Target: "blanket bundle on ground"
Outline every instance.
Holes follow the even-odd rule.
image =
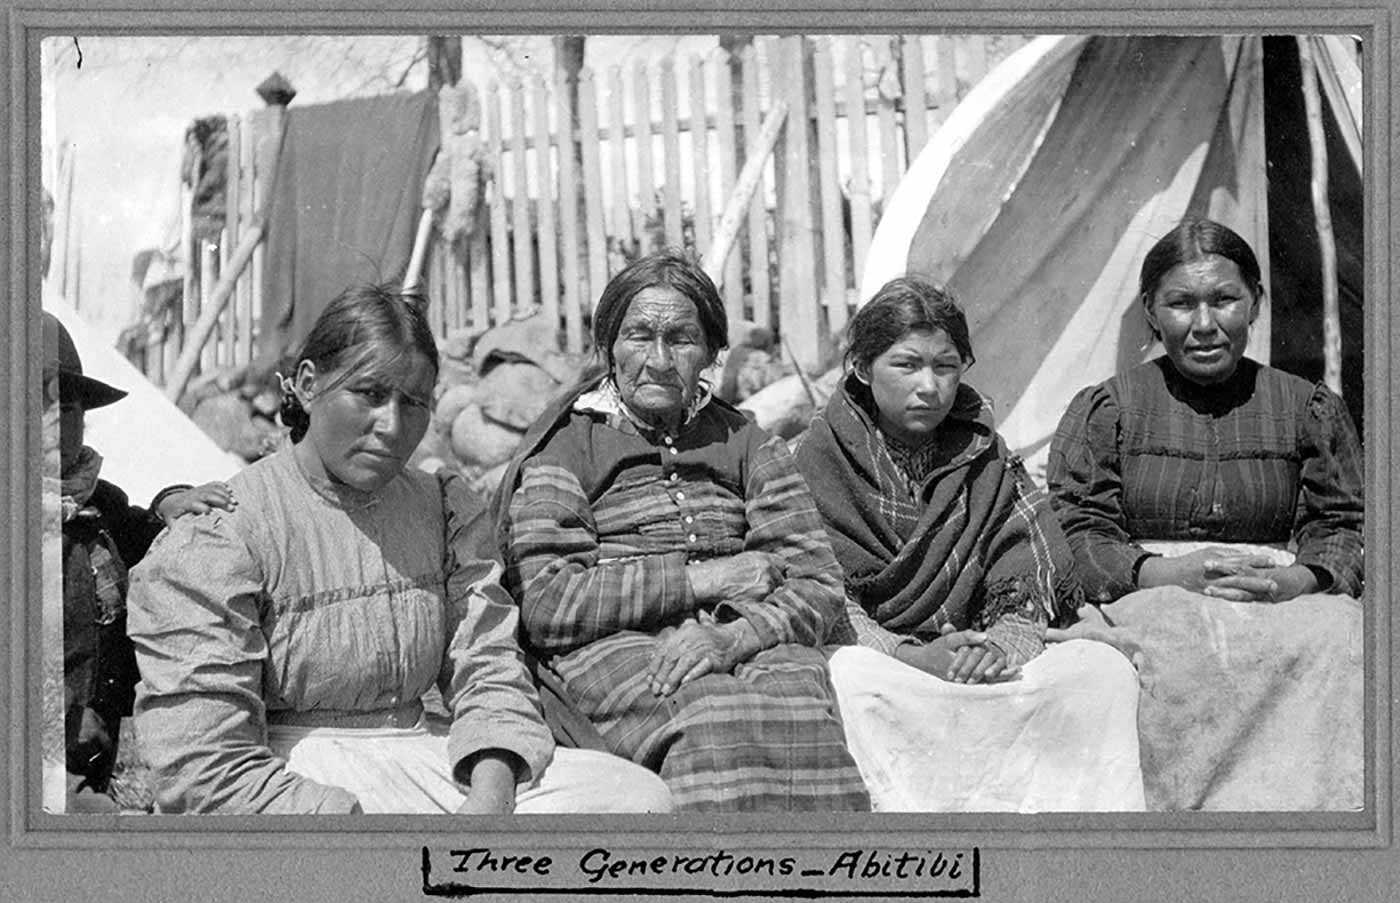
[[[1138,591],[1102,608],[1120,645],[1136,648],[1142,688],[1137,712],[1147,807],[1152,810],[1347,810],[1362,806],[1364,755],[1362,605],[1343,595],[1314,594],[1275,604],[1233,603],[1171,587]]]

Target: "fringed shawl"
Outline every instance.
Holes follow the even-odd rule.
[[[960,386],[952,410],[937,432],[943,460],[912,488],[893,460],[873,416],[869,390],[848,375],[802,439],[795,458],[809,485],[844,573],[848,593],[884,628],[923,639],[936,639],[943,624],[984,630],[1004,614],[1015,613],[1056,624],[1071,620],[1082,596],[1073,572],[1073,555],[1044,495],[993,428],[990,403],[968,385]]]

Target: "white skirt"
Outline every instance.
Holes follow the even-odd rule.
[[[269,745],[275,754],[287,760],[289,770],[322,784],[342,787],[357,797],[365,813],[449,814],[456,812],[465,798],[448,769],[447,735],[422,721],[410,728],[348,728],[269,725]],[[657,774],[617,756],[590,750],[558,748],[546,769],[531,784],[517,788],[515,813],[610,813],[669,812],[673,808],[669,792]]]
[[[986,684],[955,684],[928,674],[877,651],[857,646],[843,646],[831,655],[831,671],[850,748],[870,792],[875,811],[995,812],[1088,811],[1141,811],[1145,807],[1137,728],[1138,678],[1131,662],[1111,646],[1088,640],[1075,640],[1051,646],[1024,666],[1017,680]]]

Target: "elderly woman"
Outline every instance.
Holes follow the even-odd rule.
[[[561,683],[563,695],[591,722],[609,750],[658,772],[682,810],[869,810],[869,799],[845,744],[825,660],[818,646],[841,611],[840,575],[811,500],[784,444],[711,395],[700,375],[727,343],[724,306],[712,282],[696,264],[676,254],[659,254],[638,260],[613,277],[601,295],[593,322],[595,347],[607,374],[568,394],[533,426],[497,494],[508,586],[520,604],[527,647]]]
[[[846,376],[799,444],[796,463],[809,483],[845,576],[850,631],[830,661],[851,747],[879,810],[934,811],[1141,810],[1143,799],[1135,726],[1136,678],[1129,660],[1108,645],[1083,640],[1045,648],[1046,627],[1072,616],[1079,594],[1069,547],[1042,494],[993,428],[990,403],[961,380],[974,359],[964,314],[950,296],[924,279],[898,278],[885,285],[850,321]]]
[[[1141,647],[1144,663],[1141,720],[1144,774],[1151,808],[1272,809],[1349,808],[1362,804],[1362,615],[1358,595],[1362,578],[1362,466],[1357,436],[1341,400],[1324,387],[1244,358],[1249,329],[1265,299],[1259,265],[1249,244],[1229,228],[1209,220],[1186,220],[1160,239],[1142,263],[1139,300],[1165,354],[1076,395],[1052,442],[1047,481],[1074,551],[1089,601],[1101,604],[1108,623],[1091,630]]]

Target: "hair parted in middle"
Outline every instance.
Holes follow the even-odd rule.
[[[723,301],[714,283],[693,257],[680,251],[667,249],[639,258],[614,275],[602,292],[595,310],[592,324],[595,353],[610,373],[614,365],[612,349],[631,300],[644,289],[657,286],[669,286],[693,302],[711,355],[728,346],[728,321]]]
[[[868,369],[873,361],[909,332],[943,330],[967,366],[974,362],[966,316],[952,295],[927,278],[915,275],[905,275],[888,280],[857,312],[847,326],[848,343],[844,358],[847,368]]]
[[[350,285],[334,298],[319,315],[294,358],[294,370],[303,361],[310,361],[321,375],[339,374],[336,379],[322,387],[322,392],[371,367],[389,367],[410,353],[419,353],[427,359],[436,373],[440,366],[437,345],[427,318],[427,297],[419,293],[401,291],[394,283]],[[284,386],[281,409],[282,423],[290,428],[292,442],[300,441],[309,423],[309,416],[294,394]]]
[[[1200,259],[1208,255],[1218,255],[1235,263],[1246,284],[1257,300],[1264,290],[1259,263],[1253,250],[1245,239],[1229,227],[1208,218],[1186,218],[1158,240],[1145,256],[1140,271],[1139,292],[1143,302],[1149,304],[1164,277],[1178,265]]]

